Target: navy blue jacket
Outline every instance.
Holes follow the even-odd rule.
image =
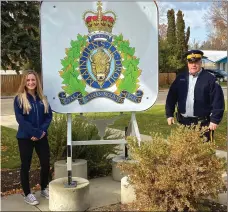
[[[196,82],[194,92],[194,116],[201,117],[210,116],[210,121],[216,124],[219,124],[223,116],[225,106],[224,101],[224,95],[221,86],[216,82],[216,78],[211,74],[203,69],[199,75]],[[186,103],[188,91],[189,74],[186,70],[186,72],[182,73],[177,76],[175,80],[172,84],[169,90],[166,101],[166,117],[174,117],[175,107],[177,103],[177,108],[179,112],[184,114],[186,111]]]
[[[49,108],[48,113],[44,113],[44,107],[43,103],[37,95],[35,101],[31,94],[27,94],[27,97],[29,101],[32,108],[29,113],[30,114],[23,114],[23,106],[21,109],[20,106],[18,96],[15,97],[14,102],[14,108],[16,119],[19,125],[18,131],[16,137],[20,139],[31,139],[33,136],[39,139],[42,135],[43,131],[46,132],[46,136],[47,134],[47,130],[51,122],[52,118],[52,111],[49,105]]]

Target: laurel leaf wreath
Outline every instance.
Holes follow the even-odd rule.
[[[122,73],[124,77],[123,79],[118,79],[116,84],[117,88],[116,94],[118,94],[122,91],[124,90],[129,92],[130,93],[135,93],[139,87],[139,82],[138,78],[141,74],[141,70],[138,68],[139,60],[140,59],[135,56],[134,57],[135,50],[136,49],[129,46],[129,41],[127,40],[123,40],[123,35],[121,34],[117,36],[114,36],[114,40],[113,43],[117,49],[121,54],[122,60],[123,58],[122,64],[124,68],[122,71]]]
[[[79,75],[80,75],[79,64],[79,59],[82,51],[85,47],[87,44],[87,36],[81,36],[79,33],[77,36],[77,40],[73,41],[72,39],[71,43],[71,47],[67,49],[66,50],[66,57],[61,60],[62,67],[63,66],[61,71],[58,72],[63,80],[62,84],[64,84],[65,85],[61,87],[66,93],[70,95],[76,92],[81,92],[83,96],[84,95],[88,94],[85,90],[86,84],[84,80],[82,80],[78,79]]]

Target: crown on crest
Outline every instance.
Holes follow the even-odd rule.
[[[97,3],[97,12],[90,11],[86,11],[83,16],[83,18],[88,29],[89,33],[96,31],[102,31],[111,33],[116,20],[116,16],[114,12],[110,11],[103,12],[102,9],[102,3],[103,2],[99,1]]]

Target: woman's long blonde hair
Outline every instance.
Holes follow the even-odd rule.
[[[48,103],[47,99],[43,94],[43,92],[41,84],[39,77],[37,73],[33,71],[29,71],[24,74],[23,75],[22,80],[17,93],[20,108],[24,107],[23,108],[23,114],[29,114],[29,112],[31,109],[32,108],[30,102],[28,101],[27,94],[27,90],[26,86],[27,78],[29,74],[33,74],[35,76],[37,85],[36,88],[36,92],[39,98],[40,98],[44,105],[44,113],[48,113],[49,104]]]

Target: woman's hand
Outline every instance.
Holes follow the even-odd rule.
[[[39,140],[39,139],[33,136],[31,139],[32,141],[36,141]],[[41,139],[47,134],[43,131],[43,132],[40,138]]]
[[[33,136],[31,139],[33,141],[37,141],[39,139]]]

